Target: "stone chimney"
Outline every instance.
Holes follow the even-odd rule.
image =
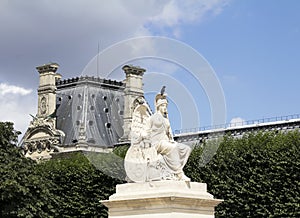
[[[130,141],[129,140],[129,136],[132,119],[133,105],[134,100],[138,97],[143,96],[144,96],[143,85],[143,77],[144,73],[146,70],[137,66],[127,65],[126,65],[122,68],[126,76],[125,82],[126,84],[124,92],[125,93],[124,106],[124,122],[123,127],[124,133],[120,140],[122,142]]]
[[[50,64],[45,64],[41,66],[35,67],[38,71],[40,76],[39,77],[40,79],[38,91],[38,108],[37,117],[44,118],[54,113],[56,108],[56,81],[61,78],[61,75],[57,73],[56,72],[59,66],[57,63],[48,63]]]

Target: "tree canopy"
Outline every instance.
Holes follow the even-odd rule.
[[[45,182],[43,178],[35,171],[36,162],[23,156],[20,148],[16,146],[18,136],[20,132],[14,130],[12,122],[0,122],[0,200],[0,217],[46,217],[49,211],[53,210],[53,201],[52,203],[53,195],[49,191],[48,187],[51,183],[51,181]]]
[[[211,140],[202,144],[196,145],[184,170],[193,181],[207,183],[209,192],[219,199],[226,200],[216,208],[216,217],[300,217],[300,193],[299,189],[300,155],[299,149],[300,145],[300,131],[296,130],[285,133],[277,132],[262,132],[246,134],[240,138],[226,136],[220,141]],[[82,153],[74,153],[62,158],[55,158],[45,162],[37,163],[23,156],[20,148],[16,146],[18,133],[14,129],[12,123],[0,121],[0,217],[107,217],[107,210],[99,201],[107,198],[115,192],[115,185],[124,182],[111,177],[94,167],[99,163],[91,161],[91,157]],[[120,163],[113,163],[112,175],[122,173],[124,170]],[[124,158],[128,146],[115,148],[114,154]],[[110,155],[104,153],[101,159],[101,166],[107,166],[108,162],[113,162]],[[209,148],[219,146],[217,152],[207,164],[206,157],[211,155]]]
[[[217,141],[211,141],[206,143],[202,146],[197,146],[193,151],[186,168],[186,173],[191,177],[193,181],[204,182],[208,184],[208,191],[217,198],[226,200],[215,209],[217,210],[216,217],[300,217],[300,173],[300,134],[298,130],[285,133],[265,132],[253,133],[245,135],[239,139],[226,136],[220,144],[217,153],[209,163],[203,167],[199,161],[205,146],[212,146]]]

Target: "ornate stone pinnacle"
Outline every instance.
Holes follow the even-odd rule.
[[[133,74],[143,76],[143,75],[146,70],[147,69],[142,68],[138,66],[128,65],[124,65],[122,69],[124,70],[125,74]]]
[[[55,73],[59,67],[60,66],[56,63],[48,63],[50,64],[46,64],[36,67],[36,68],[40,74],[42,73],[49,72],[53,72]]]

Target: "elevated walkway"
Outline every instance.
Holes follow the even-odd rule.
[[[215,138],[221,136],[225,134],[229,134],[235,137],[241,137],[245,133],[256,131],[287,131],[295,129],[300,127],[300,114],[293,114],[295,115],[290,115],[278,117],[264,118],[265,119],[252,120],[234,123],[229,123],[221,125],[201,127],[197,128],[178,130],[174,130],[174,137],[175,141],[180,142],[201,142],[207,139]]]

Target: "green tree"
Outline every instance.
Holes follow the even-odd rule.
[[[47,185],[50,181],[45,181],[35,170],[36,163],[33,161],[24,157],[21,152],[20,148],[16,146],[18,136],[20,132],[14,130],[12,122],[0,122],[0,197],[0,217],[47,217],[52,209],[53,203],[49,203],[49,200],[53,199],[48,189]]]
[[[253,134],[247,134],[240,138],[225,136],[222,141],[212,140],[195,147],[185,168],[186,174],[191,177],[193,181],[208,183],[208,191],[217,198],[226,200],[216,208],[216,217],[300,217],[300,183],[299,179],[300,165],[300,134],[298,130],[286,133],[276,132],[261,132]],[[10,122],[0,123],[0,217],[107,217],[107,209],[98,201],[106,199],[115,192],[115,186],[123,181],[109,177],[106,172],[110,169],[112,175],[123,178],[124,170],[121,157],[125,155],[128,146],[119,147],[114,150],[114,154],[90,154],[74,153],[62,158],[55,158],[38,164],[31,160],[24,157],[21,153],[21,149],[16,146],[18,133]],[[216,146],[220,146],[213,158],[208,162],[214,153]]]
[[[39,170],[47,180],[51,180],[54,184],[50,190],[58,199],[58,204],[55,210],[55,217],[107,217],[107,210],[100,202],[100,200],[107,200],[115,191],[116,184],[122,183],[119,180],[111,178],[96,168],[88,160],[84,154],[80,153],[74,153],[62,158],[56,158],[42,163],[38,165]]]
[[[299,189],[300,185],[300,154],[299,150],[300,144],[300,135],[299,131],[287,132],[289,133],[261,132],[254,134],[248,134],[239,139],[226,136],[218,149],[217,153],[209,163],[203,167],[200,160],[205,146],[210,146],[210,142],[201,146],[197,146],[193,151],[186,167],[186,173],[195,181],[207,183],[209,191],[217,198],[226,200],[217,207],[216,217],[300,217],[300,193]]]

